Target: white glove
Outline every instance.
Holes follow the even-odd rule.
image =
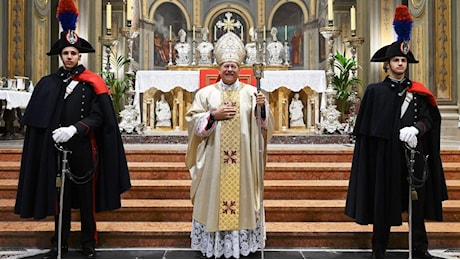
[[[417,144],[417,135],[419,132],[419,131],[416,127],[412,126],[410,127],[405,127],[401,129],[400,128],[400,133],[399,137],[402,142],[406,142],[411,148],[415,148]]]
[[[68,141],[72,136],[76,134],[77,130],[74,125],[67,127],[61,127],[57,129],[56,129],[51,133],[53,134],[52,137],[56,143],[63,143]]]
[[[416,148],[418,141],[417,137],[413,137],[415,138],[411,138],[409,141],[405,142],[407,143],[409,147],[414,148]]]

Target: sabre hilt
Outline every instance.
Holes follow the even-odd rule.
[[[58,156],[58,165],[60,166],[60,170],[57,172],[56,179],[56,188],[61,188],[63,184],[62,180],[62,176],[66,174],[68,170],[68,155],[72,153],[71,151],[67,149],[59,143],[54,143],[55,147],[61,154],[62,152],[62,159],[61,156]]]
[[[409,188],[411,189],[411,199],[414,200],[418,200],[418,195],[416,189],[417,188],[419,188],[423,186],[428,177],[427,166],[428,155],[424,156],[422,156],[424,165],[423,169],[422,176],[423,177],[419,178],[415,175],[415,171],[416,155],[421,153],[419,151],[414,148],[410,147],[407,143],[404,143],[406,160],[408,171],[408,175],[407,179],[409,184]]]

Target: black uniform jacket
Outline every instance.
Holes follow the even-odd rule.
[[[415,125],[421,130],[418,136],[418,149],[422,149],[422,154],[429,155],[427,165],[429,177],[425,184],[426,190],[425,219],[442,221],[442,201],[447,199],[447,190],[440,155],[440,129],[441,119],[439,111],[432,95],[421,83],[406,80],[398,86],[387,77],[383,82],[372,84],[367,87],[360,106],[354,131],[356,139],[345,209],[345,214],[360,224],[374,224],[378,218],[385,218],[384,222],[394,226],[402,224],[401,212],[407,210],[408,200],[408,192],[407,169],[404,154],[403,144],[399,139],[399,130],[405,126]],[[414,100],[409,106],[406,113],[413,121],[405,125],[400,117],[401,111],[401,105],[406,95],[405,90],[412,92],[419,105],[414,105]],[[424,118],[428,118],[426,124],[422,122]],[[420,115],[424,110],[425,116]],[[416,123],[418,116],[420,121]]]
[[[96,212],[107,211],[116,209],[121,207],[121,194],[128,190],[131,186],[125,153],[116,117],[107,87],[100,76],[86,69],[81,64],[69,72],[60,67],[57,73],[45,76],[38,82],[23,116],[23,122],[26,127],[15,208],[14,212],[24,218],[30,218],[41,219],[47,216],[55,216],[58,212],[58,199],[56,189],[56,177],[62,164],[52,137],[52,131],[62,126],[74,125],[77,129],[77,133],[65,145],[72,152],[69,159],[70,169],[76,176],[82,176],[93,170],[94,177]],[[80,82],[64,102],[64,95],[70,78]],[[71,181],[67,177],[66,182]]]

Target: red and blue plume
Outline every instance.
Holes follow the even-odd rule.
[[[79,14],[78,10],[74,2],[74,0],[60,0],[58,6],[56,16],[60,23],[64,31],[73,30],[77,29],[76,28],[77,18]]]
[[[411,32],[413,24],[413,21],[411,15],[410,15],[408,7],[404,5],[401,5],[397,6],[395,11],[393,25],[394,29],[398,36],[398,41],[409,41],[411,38]]]

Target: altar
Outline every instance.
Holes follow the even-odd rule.
[[[0,115],[3,109],[3,119],[5,122],[5,131],[1,137],[1,139],[15,139],[14,124],[14,120],[19,122],[22,116],[22,109],[26,108],[29,101],[32,93],[29,92],[13,90],[4,88],[5,89],[0,89]],[[3,107],[4,102],[5,106]]]
[[[168,70],[154,71],[140,70],[136,72],[135,93],[133,104],[135,108],[140,110],[139,122],[144,124],[146,134],[154,130],[174,130],[181,131],[186,130],[185,115],[193,101],[193,93],[202,86],[214,83],[216,77],[203,77],[201,70],[181,71]],[[326,105],[325,96],[321,94],[326,91],[326,76],[324,70],[265,70],[261,82],[261,88],[269,94],[269,103],[275,118],[275,131],[283,132],[291,130],[309,132],[314,132],[320,121],[320,111]],[[160,99],[162,93],[171,107],[171,127],[165,128],[155,126],[155,102]],[[303,104],[303,111],[305,126],[290,126],[289,119],[289,105],[295,93],[298,93]],[[251,74],[241,72],[240,81],[250,80]]]

